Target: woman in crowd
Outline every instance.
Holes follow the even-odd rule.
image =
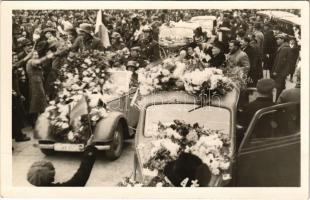
[[[47,61],[53,58],[55,56],[51,53],[46,56],[39,59],[38,52],[34,51],[31,59],[27,62],[26,69],[27,74],[29,81],[29,93],[30,101],[29,112],[31,116],[31,125],[34,126],[39,113],[45,112],[44,111],[47,105],[47,101],[44,88],[43,85],[43,73],[42,64]]]

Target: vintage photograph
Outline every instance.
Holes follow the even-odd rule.
[[[251,9],[221,8],[181,9],[168,7],[164,9],[107,9],[103,7],[72,9],[68,7],[64,9],[13,9],[11,13],[11,46],[6,49],[11,52],[11,87],[11,133],[6,132],[11,141],[12,186],[29,188],[54,187],[223,187],[289,187],[298,188],[302,186],[301,145],[301,73],[306,66],[301,66],[303,59],[301,49],[310,47],[302,45],[302,37],[308,37],[302,30],[302,11],[293,7],[264,9],[258,6]]]

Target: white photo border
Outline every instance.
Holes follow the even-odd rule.
[[[1,134],[0,140],[1,144],[1,150],[0,154],[1,160],[0,171],[1,169],[0,195],[4,197],[49,197],[71,197],[92,198],[96,197],[107,198],[143,198],[148,199],[160,198],[223,199],[234,199],[238,198],[255,199],[306,199],[308,195],[309,185],[309,2],[305,1],[224,1],[220,2],[194,1],[109,1],[102,2],[86,1],[35,1],[17,1],[13,2],[5,1],[1,3],[1,46],[0,50],[1,54],[0,60],[1,64]],[[11,125],[12,113],[11,109],[12,75],[11,77],[12,61],[12,10],[17,9],[100,9],[108,9],[211,9],[301,9],[302,24],[301,27],[301,41],[302,39],[301,56],[302,75],[301,82],[302,95],[301,102],[301,114],[302,118],[301,125],[301,187],[276,187],[242,188],[233,187],[229,188],[151,188],[101,187],[66,188],[22,187],[14,187],[12,184],[12,152]]]

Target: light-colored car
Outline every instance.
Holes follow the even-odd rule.
[[[158,122],[164,123],[171,122],[175,119],[181,120],[190,124],[197,123],[201,125],[207,124],[210,129],[224,130],[230,137],[230,157],[232,157],[235,150],[235,127],[237,108],[237,104],[239,96],[239,91],[235,89],[223,97],[215,96],[209,99],[208,97],[204,102],[198,98],[183,91],[178,91],[162,92],[144,97],[139,104],[140,110],[140,114],[139,121],[135,138],[136,144],[134,167],[136,180],[147,184],[147,183],[151,178],[143,167],[143,163],[145,162],[143,154],[148,154],[148,152],[142,152],[138,145],[143,144],[148,144],[153,139],[147,134],[147,130],[152,126],[158,124]],[[227,180],[220,175],[216,176],[212,176],[209,186],[218,186],[227,184]],[[222,174],[231,174],[231,168],[226,171]]]
[[[182,91],[163,92],[145,97],[140,103],[140,114],[139,121],[135,138],[136,144],[135,148],[134,169],[134,176],[135,180],[147,184],[152,178],[149,173],[143,166],[145,162],[145,155],[151,152],[141,152],[140,144],[149,144],[152,139],[147,133],[147,129],[160,121],[164,123],[169,122],[175,119],[183,120],[187,123],[207,124],[211,128],[224,130],[229,133],[231,142],[230,151],[231,164],[229,169],[216,176],[213,174],[207,186],[215,187],[230,186],[256,187],[281,186],[300,186],[300,103],[289,103],[281,104],[262,109],[256,112],[248,128],[244,129],[237,125],[237,107],[239,96],[239,91],[235,89],[223,97],[218,97],[212,98],[208,101],[204,102]]]
[[[121,154],[123,146],[123,141],[133,137],[135,133],[135,129],[138,121],[139,112],[137,108],[130,105],[131,100],[135,93],[135,89],[131,89],[130,92],[118,98],[114,99],[107,103],[107,108],[109,111],[107,117],[102,119],[97,123],[95,128],[93,132],[94,137],[93,141],[98,150],[105,150],[106,155],[109,159],[114,160],[118,158]],[[43,153],[49,155],[57,151],[81,152],[84,151],[84,143],[66,143],[66,142],[57,140],[50,132],[48,128],[45,132],[41,131],[36,133],[38,140],[38,145]],[[71,113],[71,115],[78,115],[79,109],[83,110],[84,104],[87,102],[79,102],[74,109],[74,113]]]

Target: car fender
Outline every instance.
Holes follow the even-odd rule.
[[[112,112],[105,118],[100,120],[97,124],[94,130],[94,142],[108,142],[112,140],[114,131],[118,124],[118,123],[122,123],[125,133],[125,135],[123,136],[127,137],[128,133],[128,124],[125,116],[120,112]]]

